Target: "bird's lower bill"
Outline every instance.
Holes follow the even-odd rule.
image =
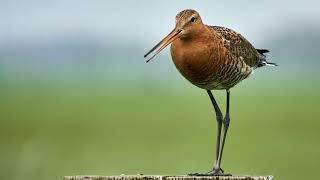
[[[177,30],[175,28],[173,31],[162,40],[156,45],[146,54],[143,56],[146,57],[157,49],[157,51],[145,62],[149,62],[152,59],[160,52],[166,47],[179,37],[181,34],[181,30]]]

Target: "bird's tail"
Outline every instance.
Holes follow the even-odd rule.
[[[266,55],[264,54],[269,52],[269,50],[265,49],[256,49],[261,56],[260,58],[260,62],[258,64],[257,69],[258,67],[267,66],[279,66],[275,63],[269,62],[266,60]]]

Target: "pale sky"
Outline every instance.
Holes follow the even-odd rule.
[[[47,40],[49,41],[66,37],[70,38],[74,37],[83,36],[105,42],[103,41],[122,43],[153,43],[157,41],[165,35],[173,28],[175,15],[181,10],[187,8],[192,8],[199,11],[205,23],[212,25],[220,25],[232,28],[236,30],[247,37],[259,42],[263,39],[262,34],[271,35],[280,31],[286,31],[286,28],[291,28],[303,26],[306,24],[311,24],[315,26],[320,26],[320,2],[315,0],[295,1],[280,1],[276,0],[262,1],[250,1],[246,0],[238,1],[218,1],[206,0],[198,1],[194,0],[174,1],[170,0],[162,1],[152,1],[148,0],[132,1],[117,0],[111,1],[96,1],[92,0],[88,1],[70,0],[66,1],[60,0],[55,1],[43,0],[31,0],[27,1],[17,0],[0,0],[0,44],[5,45],[8,43],[40,43]]]
[[[179,77],[167,75],[171,73],[177,73],[170,59],[169,47],[160,53],[152,65],[146,65],[143,55],[173,29],[175,21],[175,15],[180,11],[187,8],[192,8],[198,11],[206,24],[223,26],[231,28],[242,34],[257,48],[266,48],[272,50],[268,55],[272,62],[281,63],[281,72],[292,72],[292,66],[296,64],[297,70],[304,69],[311,73],[310,67],[316,67],[320,38],[319,34],[320,28],[320,1],[311,0],[299,1],[280,1],[276,0],[262,1],[250,1],[246,0],[238,1],[188,0],[174,0],[159,1],[143,0],[137,1],[111,0],[103,0],[99,1],[89,0],[82,1],[78,0],[0,0],[0,73],[6,73],[8,77],[20,76],[24,78],[28,76],[43,77],[51,76],[62,78],[69,77],[89,78],[95,79],[104,78],[116,79],[114,77],[131,78],[132,82],[149,79],[152,83],[156,79]],[[301,68],[301,64],[310,66]],[[99,57],[99,53],[103,53],[103,57]]]

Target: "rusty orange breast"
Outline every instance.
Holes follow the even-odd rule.
[[[184,39],[178,39],[174,41],[171,47],[171,55],[174,63],[176,67],[183,76],[193,84],[198,86],[201,84],[211,83],[211,82],[215,76],[217,71],[219,67],[220,59],[220,53],[218,47],[214,47],[216,44],[212,38],[213,37],[198,37],[200,38]]]

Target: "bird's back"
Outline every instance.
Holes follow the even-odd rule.
[[[266,61],[266,56],[263,54],[269,52],[268,50],[264,49],[257,49],[247,40],[240,34],[231,29],[225,27],[217,26],[208,26],[212,29],[219,35],[221,39],[226,42],[225,44],[231,55],[235,58],[239,58],[243,60],[246,64],[255,69],[256,68],[264,66],[268,64],[272,65],[276,65],[274,63],[270,63]]]

